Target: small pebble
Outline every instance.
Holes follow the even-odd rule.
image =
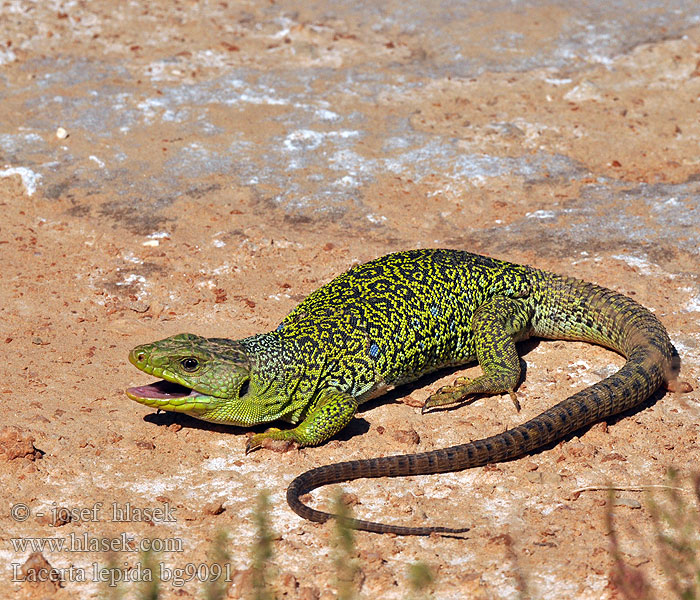
[[[54,569],[41,552],[33,552],[21,567],[19,580],[25,580],[30,587],[36,591],[31,597],[52,597],[53,593],[62,586],[62,580],[61,573],[58,569]]]
[[[525,477],[529,482],[534,483],[542,483],[543,479],[543,476],[541,472],[531,471],[525,473]]]
[[[225,508],[223,505],[223,501],[219,499],[208,502],[202,507],[203,513],[211,515],[218,515],[224,512]]]
[[[405,444],[409,444],[416,445],[420,443],[420,435],[413,429],[408,430],[399,430],[392,433],[393,438],[401,443]]]
[[[350,493],[342,493],[341,500],[343,504],[349,507],[354,506],[361,504],[361,502],[356,494]]]
[[[69,509],[65,507],[57,507],[49,511],[44,512],[42,515],[37,517],[37,522],[54,527],[59,527],[67,524],[73,520]]]
[[[55,134],[58,139],[66,139],[69,135],[66,129],[62,127],[58,127]]]

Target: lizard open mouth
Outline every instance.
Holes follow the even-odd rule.
[[[162,380],[151,384],[128,388],[125,393],[132,399],[147,404],[151,404],[155,406],[162,402],[167,402],[175,400],[179,398],[186,398],[192,396],[198,396],[202,395],[194,390],[173,382]]]

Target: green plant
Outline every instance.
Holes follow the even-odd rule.
[[[226,577],[230,556],[228,549],[228,534],[221,530],[215,537],[210,553],[210,577],[204,582],[204,596],[205,600],[222,600],[227,596],[228,582]]]
[[[655,558],[664,574],[666,591],[662,592],[650,582],[648,577],[641,569],[630,566],[624,559],[614,521],[613,508],[613,490],[609,490],[609,499],[605,516],[610,538],[610,549],[613,560],[612,582],[626,600],[653,600],[671,598],[682,600],[700,600],[700,473],[691,477],[693,503],[684,500],[683,488],[678,487],[678,472],[669,469],[668,477],[669,485],[665,486],[663,494],[647,495],[648,506],[654,532]]]
[[[347,522],[352,516],[350,508],[344,499],[344,494],[339,490],[334,500],[333,512],[339,517],[334,520],[334,546],[333,561],[336,573],[337,600],[352,600],[355,596],[355,579],[360,570],[356,555],[354,530],[348,527]]]
[[[139,596],[139,600],[158,600],[161,593],[159,573],[159,564],[157,560],[157,555],[150,550],[143,553],[142,558],[143,569],[144,573],[150,573],[152,577],[144,577],[140,585]]]
[[[429,589],[434,582],[434,576],[432,571],[428,565],[422,561],[418,561],[409,565],[408,570],[408,578],[410,593],[409,598],[412,600],[419,600],[423,598],[430,598]]]
[[[102,595],[103,600],[122,600],[124,594],[124,590],[122,584],[114,584],[110,585],[110,582],[114,582],[119,581],[119,573],[120,571],[117,560],[117,554],[113,552],[109,552],[107,555],[106,571],[110,574],[105,576],[104,591]]]
[[[270,510],[269,494],[266,490],[259,494],[256,507],[253,513],[253,518],[256,528],[256,533],[252,549],[252,588],[254,600],[273,600],[274,596],[270,589],[273,549],[272,543],[273,535],[268,523]]]

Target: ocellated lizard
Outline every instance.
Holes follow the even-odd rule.
[[[517,406],[515,391],[521,370],[515,343],[531,336],[555,339],[582,340],[606,346],[628,358],[619,372],[577,393],[521,425],[490,437],[435,451],[330,464],[303,473],[289,485],[287,496],[291,508],[304,518],[323,522],[333,515],[310,508],[300,501],[300,496],[323,485],[367,477],[402,476],[456,471],[518,457],[551,443],[587,425],[637,406],[673,377],[672,358],[677,356],[664,327],[652,313],[630,298],[594,284],[528,267],[465,252],[452,250],[415,250],[391,254],[352,268],[308,296],[273,331],[237,340],[182,334],[134,348],[128,357],[137,368],[167,381],[128,389],[128,397],[154,408],[185,413],[207,421],[247,426],[281,419],[296,426],[287,430],[272,429],[249,438],[245,452],[260,448],[266,440],[288,440],[302,446],[321,444],[349,424],[360,403],[437,369],[478,360],[484,374],[474,379],[460,378],[428,397],[424,409],[459,402],[475,394],[510,394]],[[370,531],[420,535],[467,530],[442,527],[403,527],[352,519],[349,526]]]

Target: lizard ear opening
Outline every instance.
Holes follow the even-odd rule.
[[[240,398],[244,396],[248,393],[249,389],[249,379],[246,379],[241,386],[238,393],[239,397]]]

